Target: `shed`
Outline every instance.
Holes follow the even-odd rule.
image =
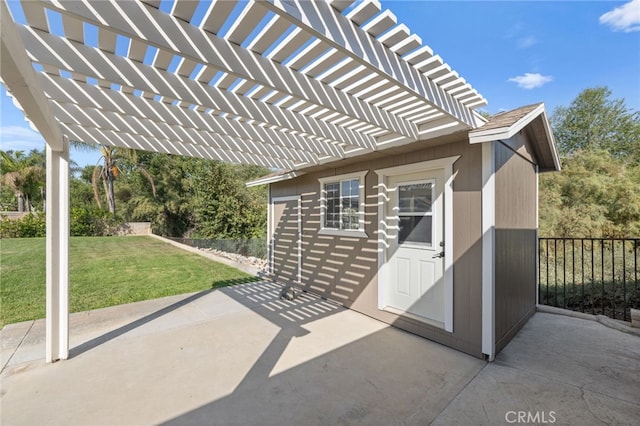
[[[273,279],[322,296],[389,324],[476,356],[491,359],[505,346],[536,310],[537,282],[538,173],[560,169],[559,161],[543,104],[537,104],[498,114],[476,130],[459,132],[301,170],[276,173],[250,184],[269,184],[269,271]]]

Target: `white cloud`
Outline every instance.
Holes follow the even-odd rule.
[[[537,39],[533,36],[529,36],[518,39],[517,43],[519,48],[528,48],[538,43]]]
[[[599,19],[600,24],[606,25],[610,26],[613,31],[618,31],[629,32],[640,31],[640,0],[633,0],[604,14]]]
[[[551,76],[545,76],[538,73],[526,73],[523,75],[514,77],[509,79],[508,81],[515,82],[520,88],[527,89],[532,89],[536,88],[541,87],[547,83],[551,82],[554,78]]]
[[[0,149],[6,151],[10,150],[19,151],[29,151],[33,149],[37,149],[40,150],[44,148],[45,142],[41,135],[28,127],[13,125],[0,127]]]

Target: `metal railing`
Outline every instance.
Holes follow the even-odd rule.
[[[640,239],[634,238],[615,239],[595,238],[539,238],[538,269],[539,303],[582,312],[605,315],[611,318],[630,321],[630,308],[640,309]]]
[[[258,238],[243,240],[221,239],[200,239],[180,238],[170,237],[171,240],[194,247],[201,248],[206,248],[225,252],[238,254],[247,257],[254,257],[262,259],[266,259],[267,249],[266,240]]]

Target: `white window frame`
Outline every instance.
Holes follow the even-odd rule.
[[[433,205],[431,211],[423,213],[401,213],[398,209],[397,215],[399,220],[400,217],[432,217],[431,243],[424,243],[405,241],[401,244],[411,247],[420,248],[426,247],[432,249],[433,248],[436,240],[436,229],[434,225],[439,218],[436,212],[433,211]],[[398,186],[417,184],[431,184],[431,198],[432,202],[435,202],[435,197],[436,179],[420,179],[422,180],[417,180],[398,183]],[[396,195],[397,199],[395,204],[399,206],[399,191]],[[399,239],[399,231],[398,234],[398,244],[400,244]]]
[[[320,229],[318,233],[322,235],[347,236],[349,237],[368,238],[365,229],[365,177],[369,170],[346,174],[323,177],[318,179],[320,186]],[[327,200],[326,196],[325,185],[329,183],[339,183],[340,191],[342,187],[341,182],[347,180],[355,180],[356,178],[359,182],[358,189],[359,208],[358,212],[359,220],[358,218],[359,229],[338,229],[325,227],[326,210],[327,208],[326,204]]]

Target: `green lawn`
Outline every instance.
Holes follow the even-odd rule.
[[[238,270],[179,249],[150,237],[71,237],[70,250],[70,312],[76,312],[230,285],[255,280],[252,276]],[[23,239],[0,239],[0,328],[6,324],[45,317],[45,240],[41,238]]]

